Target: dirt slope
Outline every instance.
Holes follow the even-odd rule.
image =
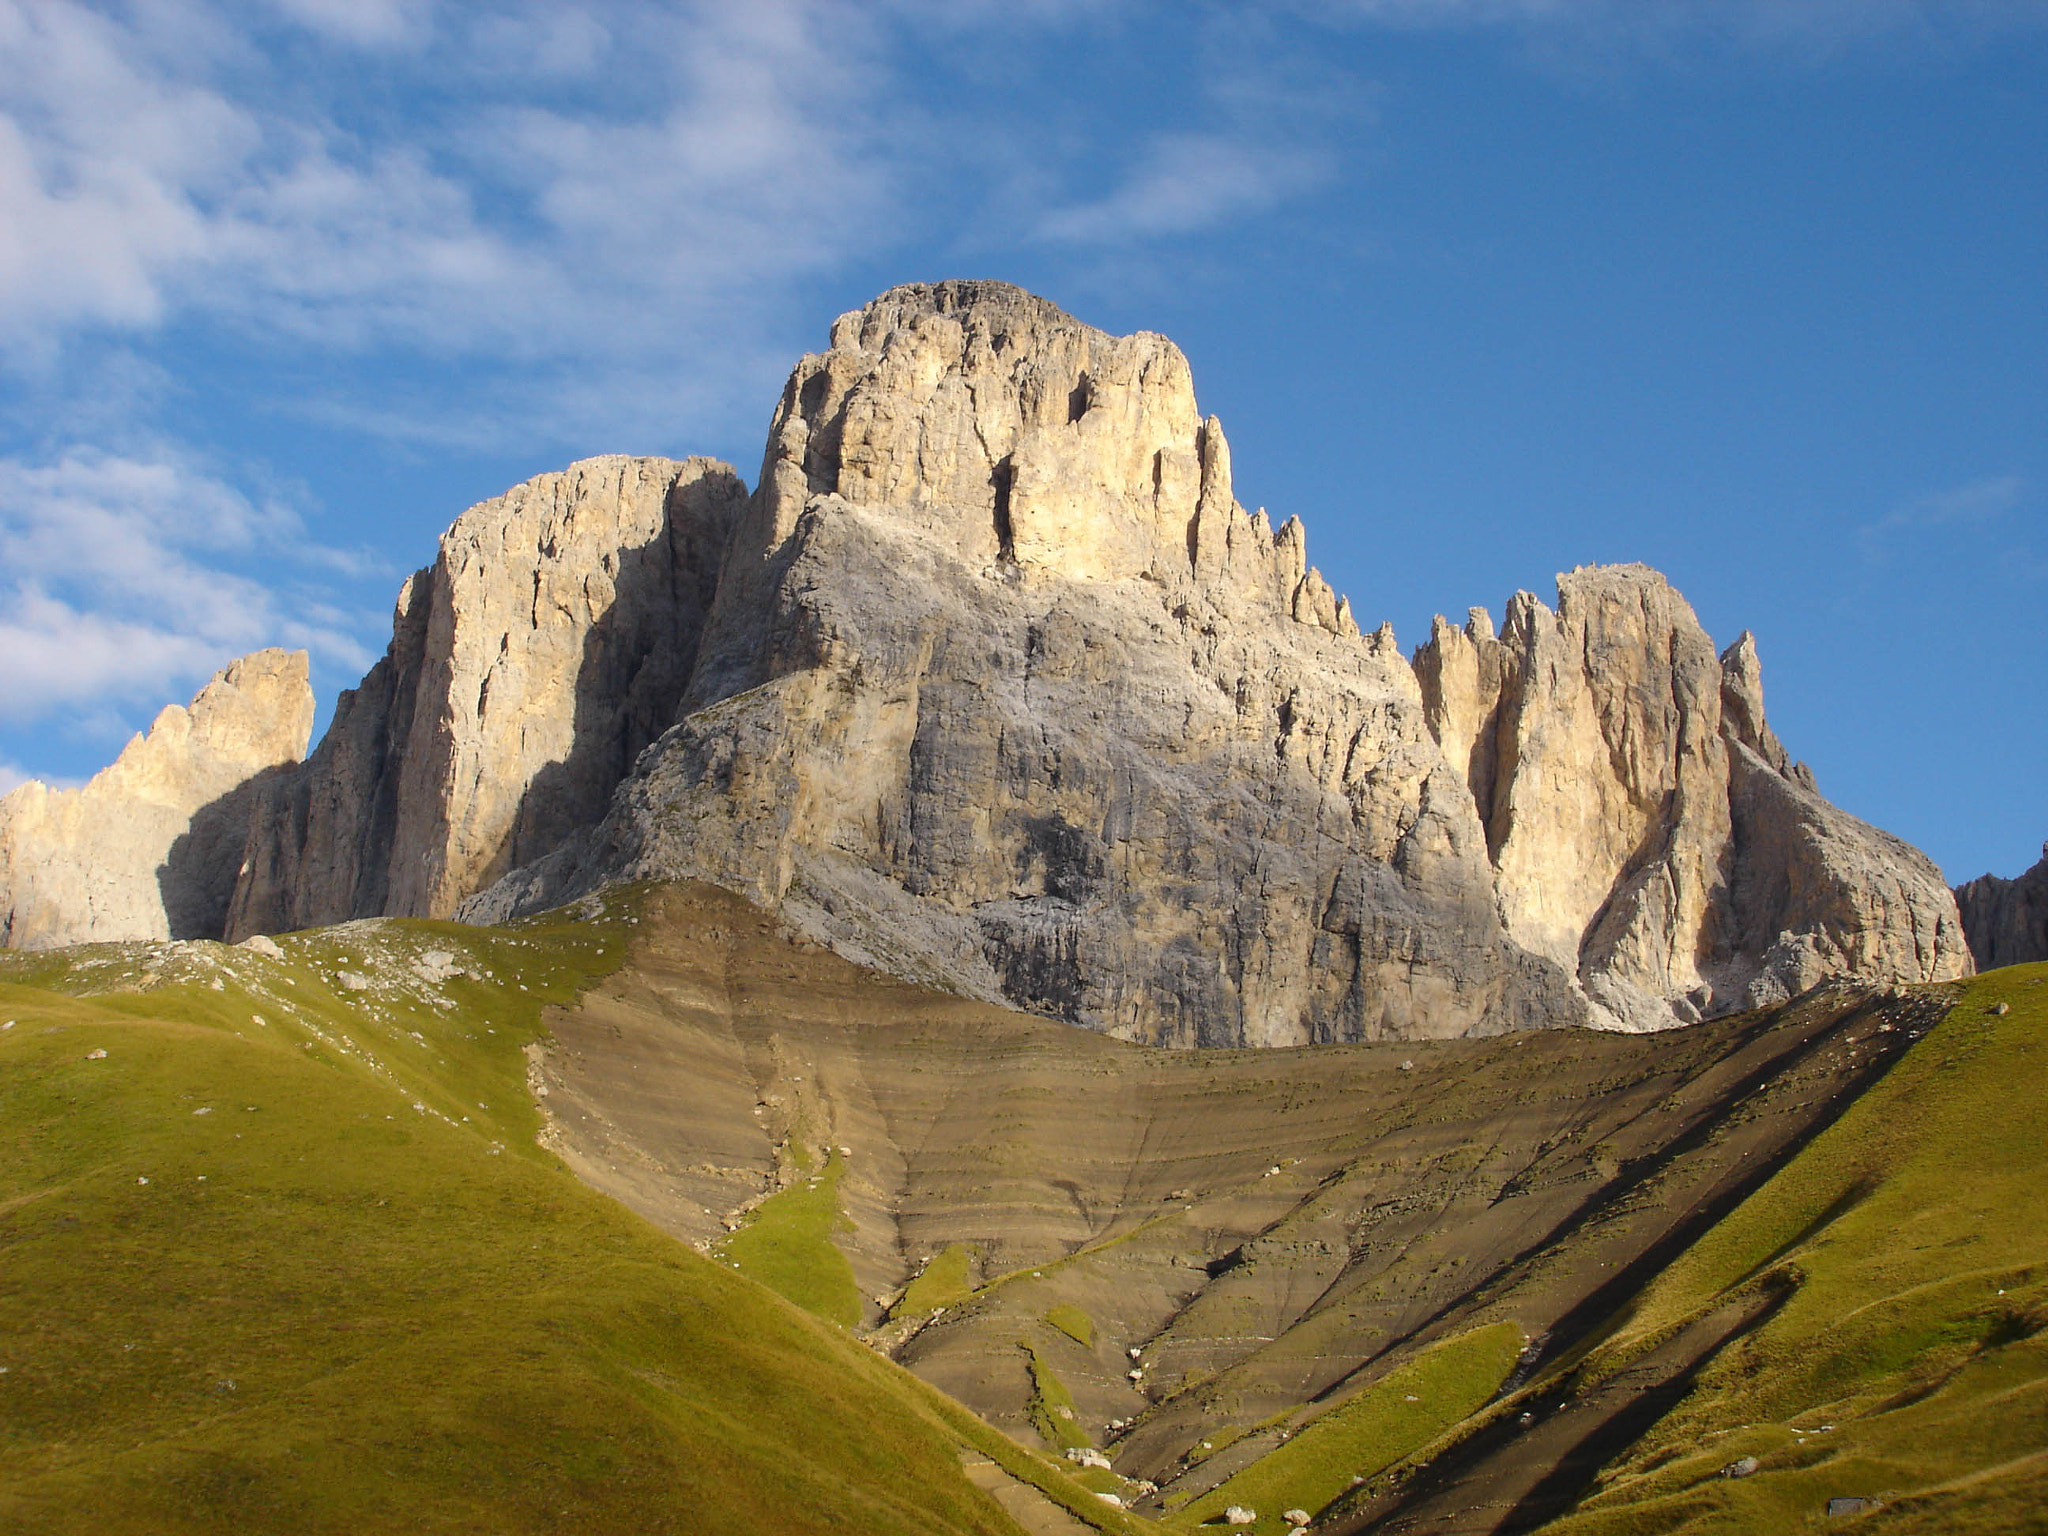
[[[1526,1345],[1398,1398],[1415,1409],[1406,1449],[1595,1336],[1616,1307],[1833,1120],[1938,1013],[1940,1005],[1837,990],[1780,1010],[1644,1038],[1557,1030],[1479,1041],[1196,1052],[1157,1051],[883,979],[783,935],[769,917],[707,886],[653,892],[629,961],[573,1007],[557,1011],[533,1077],[552,1113],[551,1144],[590,1182],[696,1245],[753,1263],[802,1209],[831,1205],[829,1243],[775,1249],[872,1338],[920,1375],[1020,1437],[1110,1449],[1119,1493],[1182,1520],[1208,1518],[1216,1487],[1301,1437],[1303,1487],[1373,1470],[1346,1431],[1309,1432],[1317,1415],[1418,1362],[1480,1359],[1466,1341],[1519,1337]],[[1279,1529],[1274,1505],[1254,1529]]]

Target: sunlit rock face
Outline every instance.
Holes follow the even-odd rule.
[[[1969,968],[1953,899],[1923,856],[1826,804],[1765,724],[1758,657],[1747,635],[1721,656],[1665,579],[1637,565],[1560,576],[1556,608],[1518,593],[1497,630],[1482,609],[1404,658],[1389,628],[1362,635],[1348,606],[1308,564],[1304,528],[1238,505],[1222,425],[1199,411],[1186,358],[1160,335],[1109,336],[1008,284],[952,282],[896,288],[833,324],[828,350],[799,360],[774,411],[757,490],[716,461],[603,457],[537,478],[462,515],[399,597],[388,655],[339,704],[329,733],[303,766],[272,744],[250,758],[239,839],[208,831],[234,872],[205,919],[230,937],[378,914],[491,917],[540,908],[614,879],[694,877],[737,891],[861,962],[1142,1041],[1216,1045],[1439,1037],[1571,1024],[1651,1030],[1786,996],[1834,974],[1921,982]]]
[[[231,937],[380,914],[446,917],[460,899],[597,820],[637,753],[675,718],[744,486],[728,467],[704,458],[677,461],[608,456],[538,477],[466,512],[443,535],[436,563],[407,580],[397,602],[391,647],[358,688],[342,695],[329,731],[303,768],[264,788],[228,924]]]
[[[1007,285],[955,283],[897,289],[833,326],[831,350],[799,362],[776,410],[759,488],[730,551],[682,721],[646,756],[594,836],[471,904],[478,915],[541,904],[603,878],[696,875],[744,892],[861,959],[1146,1041],[1223,1044],[1449,1035],[1560,1023],[1663,1028],[1844,969],[1921,979],[1965,964],[1946,893],[1930,865],[1814,798],[1763,725],[1753,647],[1718,658],[1684,600],[1643,567],[1582,571],[1562,579],[1558,611],[1518,596],[1499,638],[1480,614],[1463,632],[1443,625],[1410,665],[1385,631],[1368,637],[1306,559],[1304,532],[1236,505],[1221,425],[1199,415],[1185,358],[1160,336],[1108,337]],[[1742,829],[1754,826],[1773,844],[1744,862]],[[1866,875],[1893,885],[1854,911]]]
[[[306,653],[272,649],[245,656],[215,675],[188,706],[170,705],[158,715],[147,734],[134,737],[113,764],[78,789],[54,790],[34,780],[0,798],[0,946],[35,950],[82,942],[219,936],[239,866],[252,798],[263,779],[296,763],[306,749],[314,712]]]
[[[1481,609],[1459,630],[1441,620],[1414,660],[1438,739],[1466,781],[1485,829],[1501,914],[1515,942],[1570,969],[1606,1023],[1639,1029],[1782,1000],[1834,974],[1895,981],[1946,980],[1971,968],[1960,926],[1935,865],[1910,847],[1827,804],[1765,723],[1759,662],[1749,633],[1718,657],[1691,609],[1658,573],[1640,565],[1581,569],[1559,577],[1555,611],[1526,591],[1511,599],[1499,637]]]

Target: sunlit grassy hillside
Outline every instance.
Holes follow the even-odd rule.
[[[0,961],[0,1528],[35,1532],[332,1531],[1016,1532],[1018,1526],[962,1473],[962,1453],[1008,1466],[1106,1529],[1139,1529],[870,1351],[584,1188],[539,1147],[524,1055],[547,1003],[564,1001],[617,961],[634,918],[626,900],[580,919],[499,931],[391,921],[284,938],[282,959],[216,945],[105,946]]]
[[[1967,986],[1946,1018],[1836,1124],[1664,1275],[1581,1372],[1587,1382],[1618,1371],[1707,1310],[1750,1296],[1775,1309],[1706,1365],[1689,1393],[1609,1470],[1576,1514],[1546,1528],[1563,1536],[1796,1532],[1820,1525],[1888,1533],[2048,1532],[2048,988],[2048,965],[1995,970]],[[1834,1499],[1871,1500],[1875,1510],[1827,1516]],[[1752,1475],[1720,1476],[1748,1458],[1757,1461]]]

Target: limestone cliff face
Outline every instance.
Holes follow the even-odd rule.
[[[2018,878],[2006,879],[1988,874],[1957,887],[1955,893],[1969,944],[1978,969],[2048,960],[2048,843],[2044,843],[2042,860]]]
[[[306,653],[264,650],[242,658],[214,676],[187,707],[170,706],[106,768],[78,790],[53,790],[33,780],[0,799],[0,946],[35,950],[80,942],[218,936],[234,886],[251,799],[267,777],[298,761],[306,747],[314,711]]]
[[[1236,505],[1221,425],[1199,416],[1185,359],[1159,336],[1107,337],[1002,284],[899,288],[834,326],[830,351],[800,361],[774,417],[761,485],[733,547],[681,723],[648,754],[598,831],[466,907],[477,916],[537,905],[616,876],[710,878],[788,915],[858,958],[1149,1041],[1215,1044],[1448,1035],[1556,1022],[1663,1028],[1848,969],[1920,980],[1966,967],[1952,903],[1926,861],[1819,802],[1763,724],[1761,686],[1748,637],[1720,659],[1678,594],[1642,567],[1564,577],[1558,610],[1518,597],[1498,639],[1480,614],[1464,632],[1443,626],[1410,666],[1386,633],[1368,638],[1306,559],[1302,531]]]
[[[1106,337],[1001,284],[899,289],[834,326],[832,351],[800,362],[776,414],[761,488],[731,555],[685,718],[646,758],[587,847],[467,908],[478,914],[546,901],[604,876],[703,876],[740,891],[884,966],[1152,1041],[1212,1044],[1463,1033],[1586,1018],[1564,970],[1509,943],[1493,907],[1483,834],[1470,800],[1431,739],[1414,673],[1387,636],[1363,637],[1306,557],[1299,523],[1277,529],[1234,503],[1222,429],[1197,413],[1185,359],[1159,336]]]
[[[727,466],[700,457],[681,462],[611,456],[538,477],[463,514],[443,536],[436,564],[411,576],[398,597],[391,647],[358,689],[342,694],[330,729],[303,769],[266,787],[248,828],[248,850],[227,926],[231,937],[378,914],[446,916],[460,899],[596,821],[638,752],[674,720],[744,486]]]
[[[1915,850],[1827,804],[1765,723],[1760,665],[1749,633],[1718,657],[1687,603],[1654,570],[1625,566],[1581,569],[1559,578],[1556,611],[1526,592],[1510,600],[1500,637],[1480,609],[1461,630],[1441,620],[1414,660],[1434,732],[1468,786],[1485,829],[1501,916],[1515,942],[1571,971],[1606,1022],[1641,1029],[1780,1000],[1837,973],[1897,982],[1947,979],[1970,969],[1959,922],[1935,866]]]
[[[947,283],[897,288],[833,325],[829,349],[799,361],[774,413],[757,491],[711,460],[596,459],[532,481],[463,515],[399,597],[392,642],[308,762],[253,789],[225,931],[231,936],[377,914],[505,916],[624,878],[705,878],[773,909],[856,960],[1141,1040],[1184,1045],[1439,1037],[1566,1023],[1653,1029],[1780,997],[1832,974],[1931,981],[1969,968],[1953,901],[1926,859],[1823,802],[1765,724],[1757,654],[1747,635],[1719,657],[1682,598],[1641,566],[1582,570],[1560,578],[1557,608],[1517,595],[1497,635],[1483,610],[1404,659],[1387,628],[1369,636],[1307,559],[1303,527],[1238,505],[1222,426],[1198,411],[1186,358],[1162,336],[1108,336],[1007,284]]]

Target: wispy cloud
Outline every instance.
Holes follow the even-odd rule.
[[[172,39],[66,0],[0,0],[0,313],[17,350],[81,326],[152,328],[176,314],[209,314],[346,349],[386,345],[544,357],[582,350],[599,330],[649,349],[649,318],[668,322],[670,346],[744,296],[830,264],[888,231],[895,188],[873,129],[879,82],[861,72],[869,27],[831,5],[774,0],[743,6],[537,8],[437,18],[426,5],[295,0],[278,8],[327,43],[382,51],[388,85],[419,90],[424,107],[401,123],[380,120],[220,26]],[[648,100],[581,79],[620,68],[662,85]]]
[[[1039,235],[1055,241],[1118,244],[1196,233],[1234,218],[1268,209],[1318,185],[1330,175],[1331,156],[1319,146],[1279,142],[1250,142],[1214,133],[1164,132],[1149,137],[1121,182],[1104,196],[1052,209],[1038,223]]]
[[[1892,535],[1990,522],[2020,507],[2027,491],[2026,482],[2015,473],[1985,478],[1925,496],[1895,508],[1861,527],[1857,532],[1867,551],[1877,549]]]
[[[357,47],[375,49],[422,47],[430,35],[434,6],[426,0],[275,0],[276,7],[284,16],[327,39]]]
[[[2016,31],[2048,28],[2048,9],[2033,0],[1301,0],[1301,10],[1325,21],[1416,30],[1430,28],[1513,28],[1527,35],[1544,56],[1556,59],[1560,47],[1576,52],[1581,59],[1664,55],[1698,46],[1730,46],[1751,52],[1813,60],[1863,46],[1897,43],[1969,45]]]
[[[78,711],[119,703],[161,702],[241,652],[269,643],[304,647],[337,667],[359,672],[373,658],[361,638],[365,620],[292,588],[291,578],[277,569],[353,558],[307,545],[297,515],[280,504],[255,501],[223,480],[169,456],[142,459],[75,450],[47,462],[0,461],[0,718],[32,719],[59,708]],[[268,579],[258,580],[246,567],[271,564]]]
[[[1375,103],[1371,88],[1351,75],[1329,72],[1276,44],[1271,20],[1251,15],[1209,21],[1194,55],[1197,65],[1188,122],[1163,125],[1125,145],[1112,137],[1092,156],[1115,168],[1109,186],[1088,196],[1043,196],[1047,206],[1028,233],[1044,241],[1074,246],[1127,247],[1184,239],[1266,213],[1326,187],[1344,172],[1344,146],[1361,123],[1370,123]]]

